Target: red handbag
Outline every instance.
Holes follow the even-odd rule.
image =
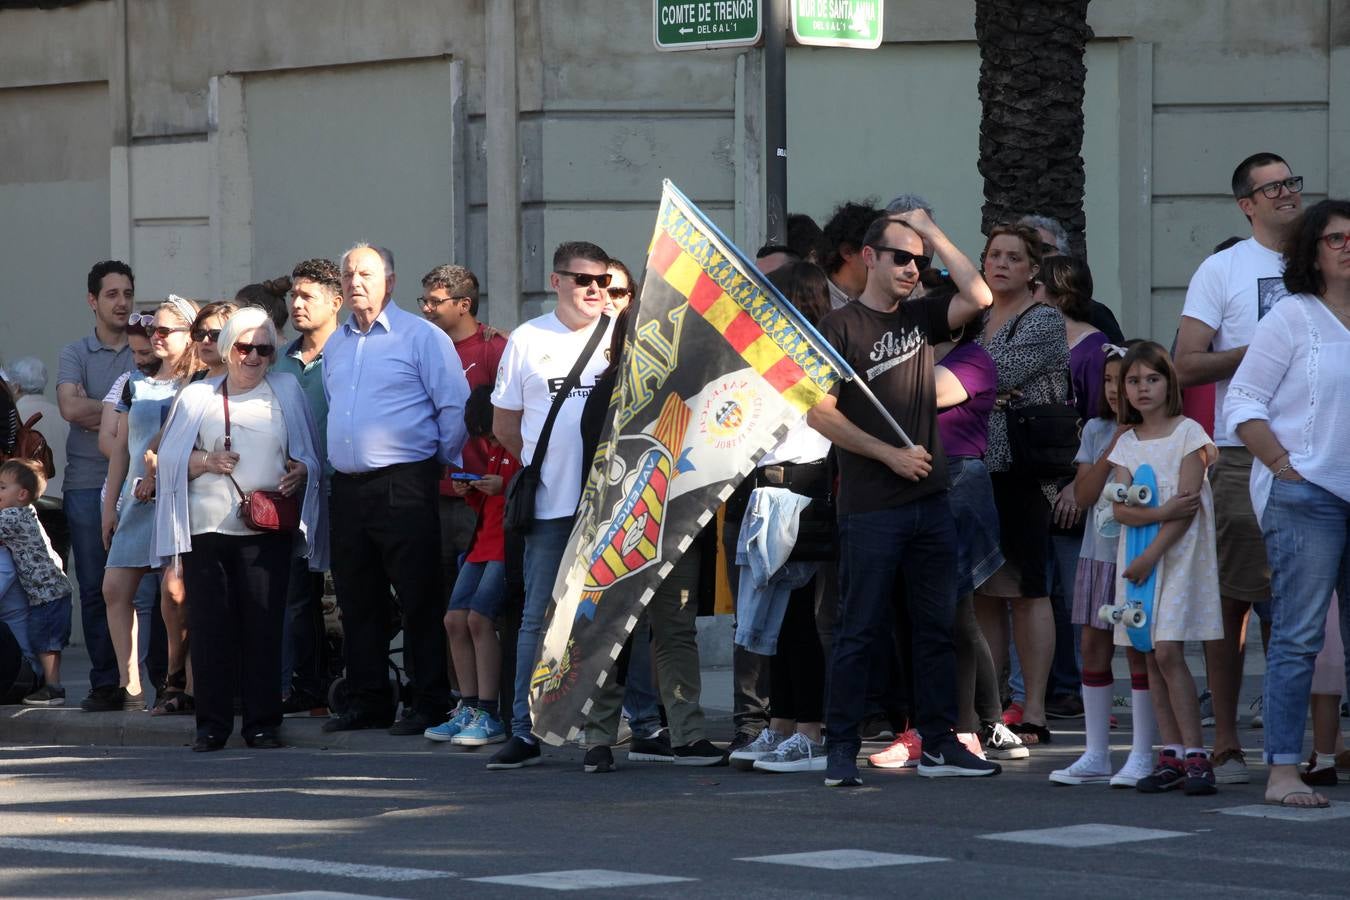
[[[227,475],[240,497],[238,515],[249,528],[263,532],[295,532],[300,526],[300,504],[297,497],[273,490],[256,490],[244,493],[232,475]],[[225,429],[224,449],[229,452],[232,445],[227,385],[223,381],[221,386],[224,407]]]

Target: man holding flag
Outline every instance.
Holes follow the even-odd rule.
[[[962,745],[954,731],[957,714],[955,649],[952,635],[956,604],[956,532],[948,502],[945,457],[938,437],[932,347],[979,316],[992,303],[992,295],[978,271],[921,209],[876,219],[863,237],[861,255],[868,271],[866,286],[859,299],[823,319],[821,332],[857,374],[854,380],[839,383],[808,412],[808,423],[833,443],[839,455],[840,604],[829,671],[826,705],[827,786],[861,785],[856,761],[872,654],[881,643],[885,606],[893,602],[897,575],[904,574],[905,600],[912,625],[916,726],[923,743],[919,774],[929,776],[985,776],[1000,773],[1000,766],[977,757]],[[907,300],[929,262],[924,247],[934,247],[961,293],[950,299]]]

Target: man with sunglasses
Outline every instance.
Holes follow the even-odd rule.
[[[993,296],[973,263],[959,251],[922,210],[878,217],[864,232],[860,254],[867,271],[866,286],[857,301],[827,315],[820,332],[846,359],[873,396],[851,381],[838,386],[808,413],[807,422],[834,444],[839,458],[840,602],[830,663],[826,704],[827,786],[853,786],[861,783],[856,763],[873,655],[890,644],[883,633],[886,605],[894,603],[897,575],[904,578],[903,598],[911,625],[916,727],[922,739],[921,776],[989,776],[1002,769],[972,754],[956,737],[957,687],[953,634],[956,606],[955,527],[948,501],[945,457],[939,441],[932,346],[988,309]],[[928,264],[925,245],[939,252],[960,292],[953,298],[927,298],[906,302]],[[879,401],[915,444],[908,448],[876,406]]]
[[[391,586],[401,603],[406,668],[410,683],[403,718],[388,728],[392,735],[416,735],[445,720],[451,704],[446,643],[441,625],[445,594],[440,565],[440,521],[437,506],[437,483],[444,466],[459,463],[467,434],[463,415],[469,390],[451,341],[440,329],[391,302],[396,280],[392,252],[361,242],[344,254],[340,266],[343,300],[352,314],[325,344],[323,374],[328,403],[327,448],[334,471],[331,481],[332,568],[344,625],[344,659],[352,696],[350,711],[325,723],[326,732],[390,726],[397,700],[389,691],[388,662]]]
[[[300,336],[279,352],[272,370],[290,373],[297,379],[317,424],[320,457],[327,461],[326,442],[328,406],[323,377],[324,347],[337,328],[342,302],[340,269],[332,260],[317,258],[298,262],[291,274],[289,317]],[[283,714],[289,716],[322,715],[328,706],[322,674],[324,670],[325,629],[322,610],[323,573],[310,572],[303,556],[292,559],[283,638]]]
[[[582,488],[581,417],[586,399],[606,364],[607,341],[602,335],[585,363],[577,386],[562,399],[541,461],[537,460],[538,440],[554,400],[597,327],[608,328],[609,320],[602,317],[608,298],[610,256],[590,242],[567,242],[556,248],[549,283],[558,300],[554,310],[524,323],[512,333],[498,369],[492,400],[494,408],[493,432],[502,445],[525,465],[540,462],[540,481],[535,500],[534,518],[525,536],[525,600],[518,637],[510,740],[490,759],[488,769],[517,769],[540,762],[540,748],[530,732],[529,689],[543,622]]]
[[[1265,151],[1248,157],[1234,170],[1231,186],[1237,205],[1251,225],[1251,236],[1204,260],[1190,282],[1180,320],[1175,362],[1183,387],[1215,383],[1214,439],[1220,453],[1211,473],[1218,545],[1220,586],[1224,620],[1224,640],[1206,643],[1206,666],[1215,722],[1213,765],[1217,784],[1249,783],[1250,778],[1237,733],[1237,705],[1241,684],[1245,629],[1250,612],[1270,599],[1270,575],[1262,534],[1251,504],[1249,483],[1253,457],[1232,432],[1224,411],[1228,386],[1250,343],[1258,322],[1284,295],[1282,250],[1300,222],[1303,178],[1293,174],[1285,159]]]
[[[445,332],[454,344],[470,392],[482,386],[492,386],[507,342],[505,337],[477,320],[479,308],[479,282],[475,274],[463,265],[443,264],[423,276],[420,305],[423,317]],[[468,483],[450,478],[449,471],[461,471],[481,475],[487,473],[489,461],[483,441],[470,439],[464,446],[462,466],[449,468],[439,482],[439,510],[441,522],[441,562],[446,593],[451,592],[458,574],[460,556],[469,549],[477,514],[465,501]]]

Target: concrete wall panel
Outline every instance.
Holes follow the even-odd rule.
[[[114,4],[99,2],[49,10],[37,9],[7,9],[0,13],[0,88],[107,81],[108,77],[108,38]]]
[[[1326,191],[1327,112],[1325,106],[1288,109],[1235,108],[1212,111],[1166,110],[1154,115],[1154,195],[1223,195],[1229,193],[1233,169],[1243,158],[1259,150],[1269,150],[1287,158],[1296,172],[1303,175],[1308,192]]]
[[[73,180],[108,179],[108,95],[106,83],[85,83],[25,88],[0,89],[0,184],[19,184]]]

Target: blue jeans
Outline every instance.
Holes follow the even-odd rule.
[[[651,631],[648,621],[644,617],[633,633],[623,701],[623,709],[629,720],[630,728],[635,736],[648,737],[661,728],[659,701],[653,677]]]
[[[826,707],[826,730],[829,743],[856,749],[860,746],[858,728],[864,714],[872,654],[885,644],[878,640],[898,572],[904,572],[907,610],[912,632],[911,664],[914,675],[915,727],[926,741],[953,731],[957,714],[955,649],[953,639],[956,604],[956,530],[945,491],[899,507],[840,516],[840,604],[828,677]]]
[[[98,488],[66,490],[63,495],[63,506],[69,527],[73,559],[79,588],[81,618],[84,640],[91,661],[90,676],[91,688],[118,687],[118,670],[107,623],[105,602],[101,590],[107,556],[101,538],[101,505]],[[148,649],[149,639],[139,641],[139,646]],[[138,612],[140,607],[138,590]]]
[[[511,729],[511,734],[532,741],[529,705],[530,683],[537,656],[543,621],[552,598],[552,590],[573,525],[572,518],[535,519],[525,538],[524,565],[525,597],[518,636]]]
[[[23,657],[36,672],[42,671],[29,639],[29,603],[27,597],[21,589],[12,588],[0,597],[0,622],[7,626],[13,635]]]
[[[1050,596],[1055,628],[1055,648],[1048,686],[1049,696],[1079,695],[1081,681],[1081,670],[1079,628],[1071,623],[1075,577],[1082,544],[1082,536],[1052,534],[1050,538]]]
[[[1308,481],[1291,482],[1274,480],[1261,524],[1272,574],[1271,603],[1271,634],[1267,657],[1264,703],[1265,729],[1265,762],[1272,765],[1295,765],[1301,762],[1309,698],[1315,660],[1323,644],[1327,608],[1333,590],[1343,598],[1350,595],[1350,503]]]

